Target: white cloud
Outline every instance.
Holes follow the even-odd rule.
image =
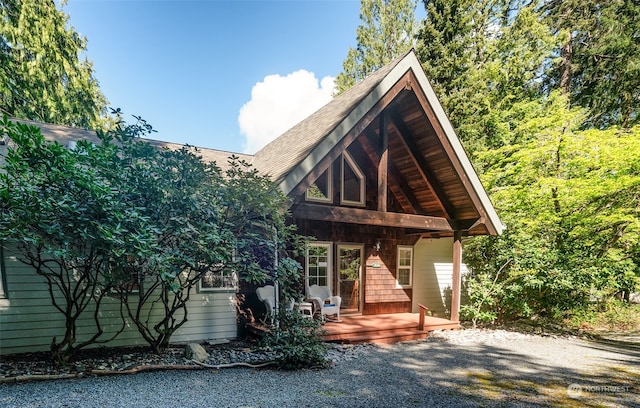
[[[254,153],[274,139],[330,101],[334,91],[335,81],[333,77],[325,77],[319,82],[314,73],[303,70],[298,70],[283,77],[277,74],[266,76],[263,81],[255,84],[252,89],[251,100],[244,104],[240,110],[238,118],[241,133],[245,136],[244,153]]]

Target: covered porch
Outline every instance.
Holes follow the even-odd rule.
[[[370,342],[371,343],[390,343],[428,338],[429,332],[436,330],[454,330],[459,328],[459,322],[437,317],[424,316],[423,328],[420,328],[420,313],[394,313],[392,314],[364,315],[343,315],[340,322],[327,321],[322,328],[324,330],[323,339],[327,342],[346,343],[353,344]]]

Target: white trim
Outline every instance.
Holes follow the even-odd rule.
[[[333,284],[332,280],[333,272],[333,243],[328,241],[316,241],[308,244],[305,250],[305,267],[304,271],[305,287],[306,290],[309,286],[309,247],[323,247],[327,248],[327,260],[326,264],[327,278],[327,285],[333,294]]]
[[[311,186],[315,185],[317,179],[312,183],[305,193],[305,201],[332,203],[333,201],[333,171],[332,173],[333,162],[321,175],[326,173],[327,177],[327,198],[313,197],[309,195],[309,191]]]
[[[340,188],[341,190],[340,201],[342,205],[350,205],[365,206],[366,196],[366,179],[363,173],[360,168],[350,154],[345,150],[342,155],[341,165]],[[344,199],[345,193],[344,176],[345,164],[345,160],[349,166],[356,175],[360,182],[359,187],[360,185],[360,201],[355,201],[348,200]]]
[[[238,278],[236,272],[232,271],[229,277],[233,283],[233,286],[217,287],[203,287],[202,283],[206,276],[204,275],[198,280],[197,287],[197,293],[225,292],[237,292],[238,288]],[[210,271],[206,273],[211,273],[220,274],[223,280],[225,279],[225,271],[226,270],[222,269],[217,271]]]
[[[6,269],[4,255],[4,249],[1,245],[0,248],[0,299],[5,299],[9,296],[7,296],[6,281]]]
[[[399,245],[397,248],[396,273],[396,288],[411,288],[413,284],[414,255],[414,246],[405,246]],[[400,265],[400,252],[406,250],[410,251],[410,264],[408,268]],[[401,284],[398,279],[400,274],[400,268],[405,269],[409,269],[409,284]]]

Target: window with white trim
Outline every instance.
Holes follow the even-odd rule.
[[[329,166],[314,182],[306,191],[306,201],[329,202],[333,202],[332,181],[332,166]]]
[[[314,285],[325,286],[331,286],[331,243],[312,243],[307,246],[306,257],[305,276],[308,286]]]
[[[365,177],[363,173],[349,153],[345,151],[342,156],[341,177],[341,204],[364,206],[365,204]]]
[[[405,246],[398,246],[397,267],[397,279],[396,277],[398,287],[410,287],[412,284],[412,276],[413,254],[413,247]]]
[[[6,288],[6,280],[5,282],[6,276],[5,263],[4,254],[4,250],[2,246],[0,246],[0,298],[5,298],[7,297]]]
[[[238,286],[238,277],[236,272],[233,268],[228,266],[226,267],[221,264],[213,267],[202,276],[198,283],[198,292],[208,292],[237,290]],[[235,263],[237,260],[237,249],[234,249],[232,253],[231,264]]]
[[[200,292],[206,292],[225,291],[236,290],[238,286],[238,278],[236,272],[227,268],[217,268],[206,272],[199,281],[198,290]]]

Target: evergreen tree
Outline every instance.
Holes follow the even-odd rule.
[[[349,49],[347,56],[343,63],[343,71],[336,77],[337,90],[338,94],[350,89],[353,85],[387,63],[411,49],[414,45],[416,0],[362,0],[360,11],[361,24],[356,30],[357,47]]]
[[[472,43],[475,30],[473,16],[476,2],[472,0],[423,0],[427,17],[422,23],[417,35],[417,51],[424,69],[436,92],[441,98],[445,98],[453,91],[460,87],[460,81],[466,81],[465,77],[474,67],[477,55],[473,55],[474,48]]]
[[[480,2],[469,0],[424,0],[427,16],[419,29],[417,51],[426,74],[464,144],[472,155],[488,147],[497,147],[513,142],[515,121],[527,112],[520,112],[515,116],[505,114],[514,103],[535,99],[540,95],[541,77],[556,40],[543,23],[533,3],[525,8],[505,0],[487,0]]]
[[[550,74],[549,82],[570,95],[571,104],[588,109],[586,125],[601,128],[616,124],[627,128],[638,123],[638,110],[640,103],[640,25],[640,4],[633,0],[598,1],[594,0],[549,0],[543,9],[547,17],[548,24],[563,37],[564,41],[559,53],[561,58]]]
[[[69,16],[57,9],[53,0],[0,0],[0,108],[2,112],[14,117],[52,123],[81,127],[100,127],[101,118],[106,112],[106,101],[93,74],[92,64],[86,58],[81,59],[82,53],[86,51],[86,38],[81,37],[74,29],[67,26]]]
[[[475,25],[482,18],[477,13],[479,4],[472,0],[423,0],[427,16],[423,21],[417,35],[417,54],[434,90],[462,140],[466,145],[473,144],[471,134],[478,131],[464,128],[470,113],[479,116],[487,114],[488,101],[483,100],[485,93],[481,89],[486,87],[486,81],[478,81],[478,69],[482,64],[480,60],[487,56],[483,43],[484,34],[479,37],[475,35],[478,29]]]

